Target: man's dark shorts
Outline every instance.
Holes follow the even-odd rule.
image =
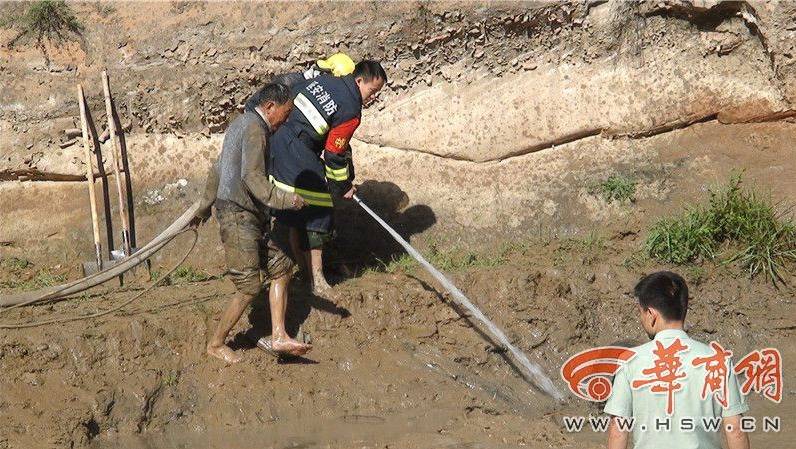
[[[289,249],[288,230],[284,225],[276,224],[270,229],[270,218],[263,214],[256,214],[242,208],[233,201],[216,200],[216,213],[220,228],[221,239],[224,246],[226,262],[231,279],[239,292],[249,295],[257,295],[262,289],[261,271],[266,282],[291,274],[296,270],[296,263],[287,255],[291,253]]]

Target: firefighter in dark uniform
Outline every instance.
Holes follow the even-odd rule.
[[[297,85],[309,80],[316,78],[322,74],[332,74],[333,76],[340,77],[351,74],[355,68],[355,64],[351,58],[344,53],[337,53],[327,58],[317,60],[313,65],[303,72],[290,72],[277,75],[272,78],[271,83],[282,84],[294,90]],[[258,105],[253,104],[253,96],[246,101],[246,108],[253,108]]]
[[[353,165],[350,154],[350,139],[360,122],[362,106],[370,102],[387,81],[386,73],[378,62],[366,60],[357,64],[353,73],[343,77],[322,74],[315,78],[298,83],[293,86],[294,108],[286,123],[272,137],[271,168],[271,182],[280,189],[300,195],[309,206],[297,211],[272,211],[275,218],[283,223],[306,232],[301,247],[311,262],[313,290],[319,293],[329,287],[322,273],[322,247],[324,242],[332,237],[333,229],[333,209],[332,194],[351,200],[356,189],[353,185]]]

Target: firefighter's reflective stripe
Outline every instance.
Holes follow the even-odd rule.
[[[295,193],[302,197],[307,204],[316,206],[327,207],[333,207],[331,194],[327,192],[318,192],[297,188],[286,184],[276,180],[273,176],[269,176],[270,182],[280,189],[289,192]]]
[[[317,109],[310,100],[301,93],[299,93],[294,100],[294,104],[302,113],[311,125],[320,136],[326,135],[330,128],[323,116]]]
[[[349,176],[349,170],[347,165],[340,169],[333,169],[327,165],[325,167],[326,173],[326,177],[335,181],[344,181],[348,180]]]

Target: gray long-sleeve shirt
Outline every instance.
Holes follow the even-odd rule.
[[[220,156],[209,171],[201,206],[197,215],[205,217],[210,216],[210,209],[217,198],[234,202],[244,209],[257,213],[266,213],[268,208],[281,209],[293,208],[295,194],[278,189],[269,181],[267,164],[270,159],[270,143],[271,125],[255,110],[247,109],[243,114],[235,119],[228,128],[225,135]]]

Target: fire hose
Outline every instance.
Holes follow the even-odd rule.
[[[13,308],[48,300],[57,300],[86,290],[113,279],[142,263],[151,257],[178,235],[182,233],[189,224],[199,207],[199,201],[190,207],[175,221],[151,241],[134,254],[115,265],[91,275],[69,283],[28,292],[10,295],[0,296],[0,313]]]
[[[375,220],[418,262],[446,289],[450,292],[454,301],[471,313],[473,317],[480,321],[493,337],[504,346],[513,357],[525,375],[534,380],[536,385],[546,393],[558,400],[562,400],[564,396],[561,392],[544,373],[539,365],[531,361],[521,350],[511,343],[503,331],[499,328],[476,306],[446,277],[432,265],[414,248],[360,199],[355,193],[353,199]]]

